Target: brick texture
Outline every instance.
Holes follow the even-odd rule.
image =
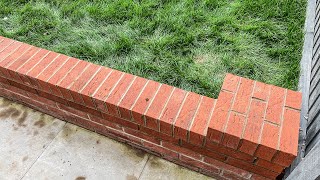
[[[274,179],[293,161],[297,154],[301,93],[262,83],[230,74],[226,75],[218,99],[213,99],[129,74],[42,49],[0,36],[0,96],[6,97],[53,116],[147,151],[173,162],[204,174],[220,179]]]

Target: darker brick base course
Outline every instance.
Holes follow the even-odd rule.
[[[183,142],[177,140],[173,140],[169,137],[163,137],[162,139],[154,138],[148,133],[158,133],[156,132],[151,132],[151,129],[144,128],[138,129],[140,128],[129,122],[122,121],[118,118],[109,116],[103,120],[97,116],[89,115],[78,110],[64,105],[62,101],[59,103],[38,95],[41,94],[46,97],[41,91],[37,94],[31,93],[35,91],[26,91],[28,88],[22,85],[14,84],[15,86],[1,83],[0,92],[0,96],[4,97],[11,100],[16,101],[27,106],[71,123],[106,136],[116,140],[146,151],[150,153],[190,169],[218,179],[268,179],[258,175],[235,167],[220,161],[224,161],[226,157],[224,155],[211,151]],[[141,131],[147,132],[144,135]],[[108,122],[104,120],[108,118]],[[246,157],[242,157],[242,159],[246,159]]]

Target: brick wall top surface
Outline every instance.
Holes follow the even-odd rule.
[[[47,97],[51,96],[61,103],[74,107],[80,107],[95,116],[102,117],[106,114],[119,118],[125,119],[139,126],[156,131],[164,135],[199,146],[205,146],[214,143],[241,154],[245,154],[251,157],[256,157],[283,166],[288,166],[297,155],[298,135],[301,98],[300,93],[229,74],[226,75],[220,94],[217,100],[153,81],[105,67],[97,65],[61,54],[42,49],[20,42],[5,38],[0,36],[0,74],[11,82],[25,85],[34,89],[37,93]]]

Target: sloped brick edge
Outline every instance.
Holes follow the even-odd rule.
[[[297,150],[301,97],[300,93],[228,74],[225,79],[221,92],[217,100],[129,74],[83,61],[6,38],[0,36],[0,95],[4,97],[18,101],[35,109],[72,123],[132,145],[199,172],[221,179],[256,179],[267,178],[274,179],[296,158]]]

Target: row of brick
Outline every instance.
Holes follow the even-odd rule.
[[[191,157],[199,160],[204,156],[209,157],[203,159],[204,162],[209,163],[211,158],[234,166],[243,168],[244,164],[247,166],[246,170],[268,177],[275,177],[280,173],[281,173],[284,167],[277,165],[273,165],[262,159],[257,159],[251,156],[219,145],[215,143],[210,143],[206,144],[206,147],[202,147],[183,141],[178,140],[168,135],[166,135],[152,129],[142,126],[130,121],[104,113],[100,116],[96,116],[96,114],[89,111],[84,110],[82,106],[72,106],[64,104],[69,102],[62,101],[56,97],[38,90],[36,95],[34,89],[24,85],[19,84],[7,79],[0,78],[1,86],[5,89],[13,93],[20,94],[20,101],[25,102],[31,102],[28,104],[35,104],[34,108],[56,117],[90,129],[95,128],[91,126],[98,125],[96,123],[119,130],[122,130],[127,133],[141,139],[146,140],[155,144],[162,145],[167,148],[178,152],[182,152]],[[68,116],[60,113],[59,110],[66,112],[68,112]],[[12,95],[12,94],[4,97],[13,97],[18,95]],[[170,146],[171,144],[175,146]],[[46,107],[44,111],[44,107]]]
[[[89,116],[90,120],[109,126],[109,121],[129,128],[128,133],[144,139],[158,139],[151,142],[158,144],[162,139],[181,146],[187,144],[189,149],[204,154],[209,154],[216,159],[242,167],[250,167],[251,172],[265,171],[264,176],[274,177],[290,164],[296,154],[297,134],[301,94],[291,91],[231,75],[227,75],[221,92],[217,100],[186,91],[139,77],[69,57],[5,38],[0,37],[0,65],[1,83],[8,84],[6,88],[16,87],[34,94],[32,98],[39,99],[39,103],[50,100],[59,104],[59,108],[68,111],[78,110],[75,114],[83,118]],[[240,159],[245,165],[236,163]]]
[[[0,84],[0,96],[2,96],[19,102],[39,111],[43,112],[58,118],[104,135],[144,150],[173,162],[209,176],[221,179],[266,179],[263,177],[250,171],[245,170],[246,168],[251,169],[248,167],[241,169],[216,159],[216,156],[212,157],[209,153],[199,153],[198,147],[189,143],[185,142],[179,145],[176,141],[154,138],[150,135],[148,130],[146,130],[146,134],[142,133],[134,126],[123,124],[112,117],[102,119],[78,110],[45,98],[33,93],[5,83],[4,84],[3,78]],[[233,161],[239,163],[243,166],[242,161],[235,158],[229,158],[229,161]],[[246,166],[250,166],[247,163]]]
[[[124,118],[169,135],[173,135],[177,138],[179,138],[201,144],[205,136],[208,115],[213,111],[214,99],[209,98],[166,85],[115,70],[100,66],[35,47],[19,42],[1,37],[0,42],[0,69],[3,76],[19,83],[27,85],[47,93],[101,112]]]

